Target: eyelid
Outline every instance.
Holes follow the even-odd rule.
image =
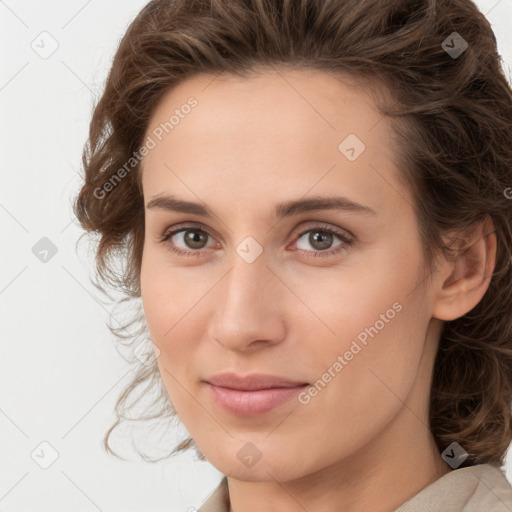
[[[158,237],[161,241],[164,238],[181,231],[188,229],[195,229],[203,231],[213,238],[217,238],[217,235],[214,235],[212,231],[208,228],[199,222],[190,221],[188,222],[181,223],[165,228],[163,234]],[[222,237],[219,237],[222,241]]]
[[[332,226],[328,223],[323,222],[319,221],[320,222],[315,222],[315,224],[302,229],[302,230],[293,231],[294,237],[299,238],[303,236],[306,233],[316,228],[319,229],[323,229],[331,232],[341,237],[345,237],[346,239],[355,240],[355,236],[351,232],[346,229],[337,227],[338,226]]]

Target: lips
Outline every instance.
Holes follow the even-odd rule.
[[[309,383],[306,382],[288,379],[283,377],[265,374],[254,374],[246,376],[241,376],[231,373],[227,373],[223,374],[219,374],[206,379],[207,382],[216,386],[233,389],[249,391],[256,390],[276,388],[288,388],[301,386]]]
[[[252,417],[266,413],[297,396],[301,389],[310,384],[278,376],[260,374],[241,377],[234,374],[221,374],[209,378],[206,382],[211,397],[217,405],[231,414],[238,416]]]

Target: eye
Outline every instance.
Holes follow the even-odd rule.
[[[337,254],[343,250],[347,251],[349,246],[353,243],[354,238],[343,231],[322,225],[316,225],[297,234],[297,240],[295,244],[299,253],[306,256],[331,256]],[[160,239],[160,242],[166,246],[169,250],[181,256],[203,256],[210,249],[220,246],[206,230],[195,226],[181,226],[165,232]],[[313,250],[308,249],[308,243]],[[212,242],[208,245],[209,237]],[[335,243],[337,238],[339,243]]]
[[[321,225],[317,225],[299,234],[296,244],[302,254],[309,256],[330,256],[338,253],[342,250],[346,251],[353,242],[353,238],[341,231]],[[307,246],[309,244],[314,250],[308,250]],[[337,238],[339,242],[333,245]]]
[[[208,237],[212,236],[208,232],[200,228],[190,226],[188,227],[183,227],[167,232],[161,237],[160,241],[167,246],[169,250],[183,256],[199,256],[203,254],[203,249],[211,248],[206,245]],[[172,244],[167,244],[168,240],[172,242]],[[211,245],[215,246],[215,243]]]

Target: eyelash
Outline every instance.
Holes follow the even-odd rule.
[[[316,225],[300,232],[296,237],[297,241],[305,234],[311,231],[318,231],[324,233],[328,233],[336,236],[340,239],[342,243],[338,245],[333,249],[329,249],[324,251],[308,251],[297,249],[297,252],[308,257],[324,257],[333,256],[344,250],[347,251],[355,240],[342,232],[332,228],[326,227],[322,225]],[[194,230],[205,233],[212,238],[214,237],[206,230],[194,225],[192,226],[182,226],[174,230],[165,232],[160,238],[159,242],[166,246],[168,250],[181,256],[192,257],[202,256],[202,254],[208,250],[192,250],[188,251],[173,247],[166,243],[174,235],[183,231]]]

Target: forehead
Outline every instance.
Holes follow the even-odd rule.
[[[328,131],[343,133],[355,132],[362,138],[383,119],[363,87],[351,77],[310,70],[282,69],[255,72],[245,78],[226,73],[218,75],[197,75],[181,82],[165,94],[153,113],[148,126],[148,133],[170,119],[173,113],[184,108],[192,96],[197,103],[190,113],[180,116],[179,125],[172,126],[172,132],[181,132],[184,136],[209,134],[215,137],[223,134],[258,135],[273,138],[280,133],[285,136],[290,132],[308,137],[327,135]],[[192,120],[185,122],[188,116]],[[375,136],[380,134],[376,129]]]
[[[220,191],[224,185],[235,187],[242,201],[259,192],[268,197],[269,188],[274,193],[294,187],[296,194],[304,195],[314,187],[317,194],[339,186],[357,196],[362,188],[378,197],[386,179],[396,181],[389,122],[379,112],[366,91],[353,79],[310,70],[269,70],[243,78],[228,74],[195,76],[180,83],[163,97],[151,117],[146,134],[155,140],[156,146],[144,157],[142,181],[146,197],[160,193],[178,184],[179,176],[201,188],[201,192]]]

